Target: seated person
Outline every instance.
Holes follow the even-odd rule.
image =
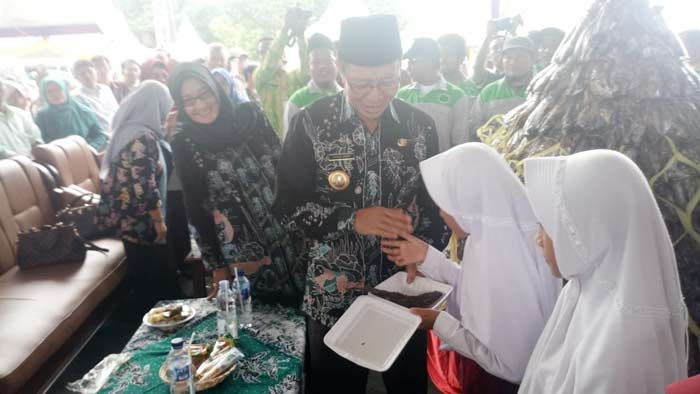
[[[42,143],[41,132],[34,122],[29,112],[13,106],[6,103],[5,85],[0,82],[0,159],[4,159],[16,155],[20,155],[31,156],[32,146]]]
[[[72,135],[78,135],[84,138],[88,144],[99,152],[104,149],[108,138],[93,111],[89,108],[73,100],[68,90],[65,80],[52,76],[47,76],[41,83],[41,94],[46,104],[37,114],[36,121],[45,142],[49,142]]]
[[[98,74],[96,66],[90,61],[84,60],[79,60],[74,66],[73,71],[75,78],[80,82],[81,87],[74,91],[75,100],[92,110],[96,116],[101,127],[107,134],[111,134],[111,126],[112,120],[119,106],[110,87],[98,82]]]

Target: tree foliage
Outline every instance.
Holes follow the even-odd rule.
[[[297,5],[313,13],[312,21],[321,18],[331,0],[199,0],[195,1],[171,0],[177,15],[187,15],[204,41],[209,42],[219,41],[230,47],[236,47],[252,52],[259,38],[266,35],[274,36],[283,25],[286,9]],[[113,0],[114,4],[123,11],[133,32],[144,44],[152,46],[153,28],[153,17],[152,0]],[[400,2],[396,0],[364,0],[370,13],[386,13],[395,14],[400,17]],[[349,1],[363,1],[361,0],[345,0]]]

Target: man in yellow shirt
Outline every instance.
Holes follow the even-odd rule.
[[[255,70],[254,78],[255,84],[263,109],[277,134],[281,137],[283,132],[284,109],[290,92],[294,92],[307,84],[310,78],[307,42],[304,36],[304,32],[307,26],[309,15],[299,8],[291,8],[287,13],[284,26],[276,38],[271,41],[268,37],[261,39],[258,43],[258,54],[262,64]],[[300,69],[287,73],[284,69],[284,50],[291,38],[296,39],[299,51]]]

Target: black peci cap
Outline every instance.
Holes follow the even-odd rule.
[[[316,33],[308,38],[308,51],[310,52],[317,49],[326,49],[333,50],[335,49],[333,41],[325,35],[318,33]]]
[[[417,38],[407,52],[403,56],[404,59],[426,59],[435,61],[439,61],[441,57],[440,48],[438,44],[435,40],[428,38]]]
[[[402,58],[402,49],[397,20],[394,15],[373,15],[365,17],[354,17],[346,19],[341,22],[341,31],[338,46],[338,58],[342,61],[354,65],[376,67],[391,63]]]

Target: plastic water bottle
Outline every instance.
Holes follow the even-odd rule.
[[[219,289],[217,295],[217,332],[219,336],[231,335],[234,338],[238,338],[238,320],[236,312],[236,305],[231,293],[228,280],[223,280],[219,282]]]
[[[237,272],[236,284],[237,290],[238,302],[240,302],[240,310],[239,323],[241,328],[248,328],[252,327],[252,297],[250,289],[250,283],[242,269],[238,269]]]
[[[170,383],[170,394],[194,394],[195,392],[192,375],[192,370],[191,359],[184,346],[184,342],[182,338],[174,338],[171,342],[171,350],[167,358],[168,374],[168,379]]]

